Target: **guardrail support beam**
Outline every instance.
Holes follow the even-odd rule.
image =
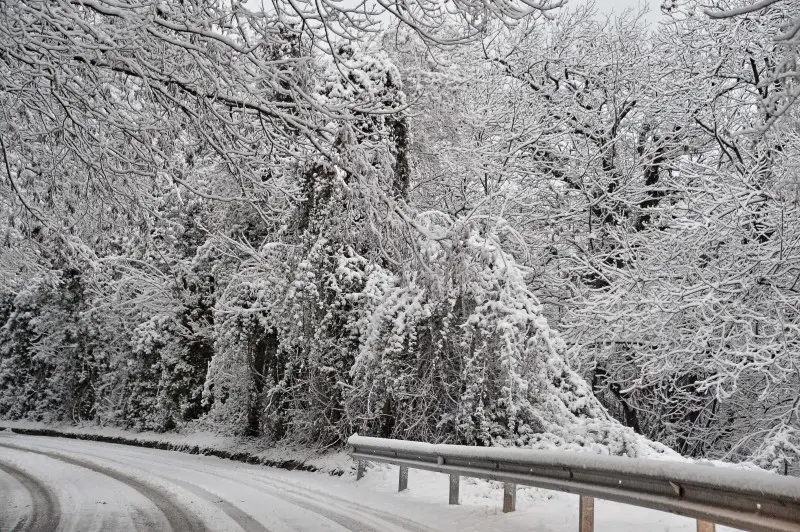
[[[697,520],[697,532],[715,532],[715,524],[711,522]]]
[[[514,512],[516,508],[516,499],[517,485],[513,483],[504,483],[503,509],[503,513]]]
[[[579,509],[579,532],[594,532],[594,498],[592,497],[580,496]]]
[[[408,485],[408,466],[400,466],[399,471],[399,478],[398,491],[401,492],[407,489]]]
[[[455,474],[449,474],[449,504],[454,505],[459,505],[459,492],[460,476]]]
[[[361,479],[364,475],[366,467],[366,461],[362,460],[358,460],[357,463],[357,481]]]

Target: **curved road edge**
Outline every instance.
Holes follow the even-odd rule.
[[[173,532],[200,532],[206,529],[202,521],[183,508],[168,495],[156,488],[138,479],[111,469],[103,467],[88,461],[79,460],[57,453],[27,448],[23,446],[11,445],[4,443],[0,443],[0,448],[4,447],[45,456],[73,465],[87,469],[106,476],[125,484],[136,490],[152,502],[164,516],[167,520]],[[56,526],[48,527],[32,527],[31,530],[55,530]],[[38,518],[38,509],[35,504],[34,518]],[[36,481],[39,488],[43,488],[42,484]],[[31,492],[32,498],[35,493]],[[58,504],[56,500],[56,509]]]
[[[161,440],[126,436],[114,436],[98,434],[76,432],[65,430],[37,428],[25,428],[9,426],[0,421],[0,436],[2,431],[7,431],[17,434],[35,436],[47,436],[99,442],[181,452],[188,454],[214,456],[219,458],[295,471],[318,472],[319,468],[299,460],[271,460],[244,450],[233,450],[197,445],[170,442]],[[335,469],[328,472],[331,476],[342,476],[345,471],[340,469]]]

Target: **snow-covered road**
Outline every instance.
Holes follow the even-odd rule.
[[[215,530],[273,531],[284,530],[354,530],[363,531],[400,530],[423,531],[429,528],[382,509],[380,504],[367,503],[363,497],[336,496],[338,480],[318,475],[298,473],[173,452],[56,438],[22,436],[9,433],[0,434],[0,530],[51,530],[78,531],[101,530],[161,530],[188,531]],[[320,484],[329,484],[323,493]]]
[[[112,444],[0,432],[0,530],[52,531],[130,530],[219,531],[350,530],[362,532],[457,530],[461,532],[484,530],[570,531],[576,528],[577,512],[571,495],[542,496],[539,491],[520,498],[518,512],[503,515],[499,510],[500,499],[482,497],[488,485],[466,483],[462,489],[468,504],[448,507],[445,476],[421,472],[411,479],[411,491],[400,494],[393,492],[392,483],[397,481],[390,470],[376,470],[359,484],[351,478],[335,478],[323,474],[290,471],[223,460],[218,458]],[[641,530],[644,525],[649,532],[693,530],[694,522],[688,519],[611,503],[597,505],[597,530]]]

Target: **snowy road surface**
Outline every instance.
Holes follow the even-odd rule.
[[[359,532],[456,530],[460,532],[484,530],[572,531],[577,529],[577,502],[574,496],[530,489],[520,493],[517,513],[502,514],[498,487],[483,481],[462,481],[462,506],[447,506],[446,476],[412,470],[409,491],[396,494],[396,469],[378,468],[357,484],[352,478],[337,478],[318,473],[295,472],[196,455],[102,443],[0,432],[0,530],[50,531],[135,530],[212,531],[354,530]],[[693,520],[598,500],[596,520],[598,531],[646,530],[650,532],[694,530]]]

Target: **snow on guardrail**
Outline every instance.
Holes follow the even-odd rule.
[[[679,514],[698,519],[698,530],[713,530],[713,522],[753,531],[800,531],[800,479],[780,476],[760,471],[746,471],[700,464],[566,452],[448,445],[365,437],[355,434],[348,439],[351,457],[359,461],[359,479],[367,461],[390,463],[400,465],[400,490],[406,487],[408,467],[451,474],[450,503],[458,504],[458,478],[465,476],[505,482],[504,511],[514,511],[517,483],[581,495],[581,532],[591,531],[593,527],[593,498],[600,498]]]

